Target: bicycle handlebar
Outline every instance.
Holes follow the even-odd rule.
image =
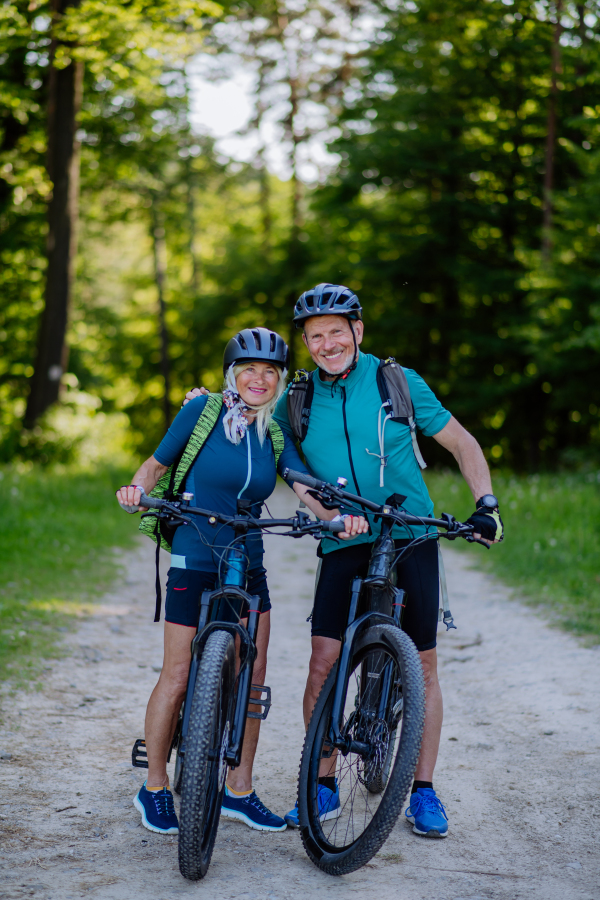
[[[362,497],[343,490],[338,487],[305,474],[286,468],[283,474],[284,479],[300,483],[310,488],[318,491],[333,490],[341,499],[345,499],[357,503],[365,508],[377,513],[381,510],[381,505],[368,500]]]
[[[438,519],[411,515],[388,503],[379,504],[360,496],[346,491],[338,485],[334,485],[297,471],[286,468],[283,473],[284,479],[291,482],[297,482],[326,495],[328,500],[345,500],[353,504],[357,504],[379,516],[394,520],[400,524],[409,525],[424,525],[428,527],[442,528],[449,534],[445,535],[451,539],[460,536],[471,542],[480,543],[490,549],[486,541],[473,537],[474,526],[457,521],[452,515],[444,514],[442,519]]]
[[[200,515],[213,520],[222,524],[237,525],[259,529],[264,529],[278,527],[287,527],[302,533],[310,533],[314,531],[321,531],[333,534],[339,534],[345,531],[345,521],[312,520],[305,514],[299,514],[294,517],[283,519],[258,519],[245,515],[230,516],[225,514],[193,507],[188,505],[182,507],[163,499],[149,497],[142,490],[139,505],[147,509],[165,510],[185,520],[192,515]]]
[[[160,509],[163,507],[164,501],[157,498],[148,497],[142,490],[139,505],[147,509]]]

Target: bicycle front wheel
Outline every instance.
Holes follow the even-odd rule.
[[[419,756],[425,711],[425,690],[421,663],[415,645],[403,631],[390,625],[369,627],[359,638],[354,648],[341,725],[341,734],[347,741],[348,752],[344,754],[329,743],[332,709],[337,677],[337,664],[330,672],[315,706],[306,735],[300,767],[298,800],[301,837],[308,855],[319,868],[331,875],[342,875],[360,868],[378,852],[393,828],[409,790]],[[323,803],[323,791],[319,799],[319,777],[335,776],[339,795]]]
[[[204,877],[209,867],[218,828],[227,767],[225,756],[228,746],[233,704],[235,676],[235,647],[233,637],[225,631],[215,631],[207,640],[198,669],[185,748],[185,761],[181,781],[181,801],[179,823],[179,869],[185,878],[196,881]]]

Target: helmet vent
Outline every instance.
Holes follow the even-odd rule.
[[[275,333],[271,332],[270,337],[270,350],[272,353],[275,349],[276,341],[276,337]]]
[[[247,350],[248,349],[246,341],[244,339],[240,333],[237,337],[238,342],[243,350]]]
[[[260,351],[261,349],[261,336],[259,331],[257,330],[253,330],[252,332],[257,350]]]

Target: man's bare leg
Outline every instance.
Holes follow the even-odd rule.
[[[305,727],[307,729],[315,705],[326,678],[339,655],[341,647],[341,641],[321,636],[312,636],[312,652],[309,667],[309,672],[304,697],[303,708]],[[335,774],[337,752],[330,757],[322,760],[319,769],[319,776],[323,777]]]
[[[309,667],[309,672],[304,697],[303,708],[305,727],[307,729],[315,705],[323,685],[331,668],[339,656],[341,645],[341,641],[321,636],[312,636],[312,652]]]
[[[422,662],[426,693],[426,705],[425,720],[420,754],[414,778],[418,781],[432,782],[439,749],[443,716],[443,699],[437,673],[437,653],[435,648],[419,653]]]

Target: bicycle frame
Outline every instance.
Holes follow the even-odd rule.
[[[385,624],[400,627],[406,591],[393,586],[390,576],[396,550],[391,535],[393,520],[384,518],[380,535],[373,545],[367,578],[355,577],[352,582],[347,627],[342,639],[342,645],[339,658],[335,692],[332,708],[329,738],[331,744],[345,755],[349,753],[368,753],[369,746],[358,741],[352,741],[343,735],[341,729],[355,643],[358,637],[365,629],[375,625]],[[378,706],[384,710],[389,699],[391,672],[386,672],[383,677]],[[369,608],[361,611],[366,604]]]
[[[192,642],[192,653],[181,728],[179,755],[185,758],[185,742],[187,737],[196,677],[203,650],[208,638],[215,630],[227,631],[235,638],[239,638],[240,654],[240,666],[237,678],[237,692],[229,742],[225,757],[227,764],[233,767],[240,765],[247,718],[263,718],[262,714],[247,711],[249,705],[265,705],[265,701],[251,701],[253,665],[257,654],[256,641],[260,613],[262,608],[262,597],[248,594],[245,590],[247,567],[247,557],[243,547],[231,546],[227,550],[224,560],[226,570],[221,587],[201,593],[200,613],[197,633]],[[239,621],[245,600],[250,606],[246,628]]]

